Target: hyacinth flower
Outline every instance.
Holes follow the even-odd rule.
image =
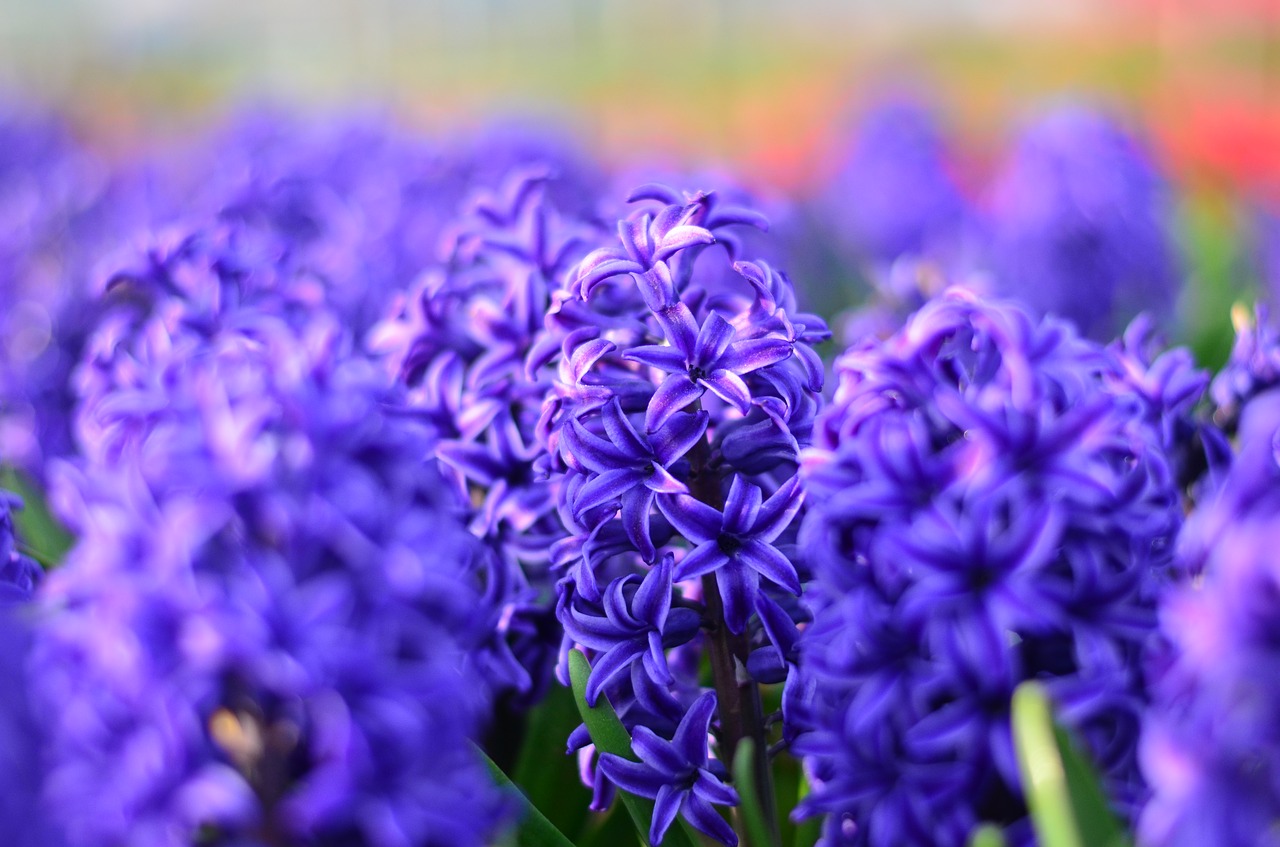
[[[1197,576],[1166,595],[1160,607],[1161,642],[1148,665],[1153,701],[1144,718],[1140,759],[1152,792],[1137,827],[1142,843],[1158,847],[1210,844],[1272,844],[1280,803],[1274,767],[1280,745],[1275,716],[1280,708],[1273,671],[1277,664],[1275,546],[1280,539],[1280,468],[1276,462],[1274,444],[1280,424],[1280,404],[1276,392],[1268,390],[1244,407],[1239,420],[1239,456],[1221,489],[1190,517],[1178,545],[1182,569]]]
[[[1228,433],[1235,433],[1242,413],[1252,399],[1266,393],[1280,384],[1280,333],[1271,317],[1270,307],[1265,303],[1257,303],[1252,314],[1243,306],[1234,307],[1231,314],[1235,335],[1231,353],[1227,362],[1213,379],[1210,392],[1214,408],[1212,419]]]
[[[834,230],[834,235],[862,260],[886,266],[900,259],[914,257],[946,262],[955,259],[974,215],[955,175],[956,168],[935,114],[920,101],[900,95],[877,102],[860,118],[847,152],[821,201],[826,221]]]
[[[588,774],[600,803],[614,773],[620,786],[659,799],[652,837],[659,840],[677,814],[726,845],[737,837],[707,806],[733,802],[728,788],[698,789],[695,775],[708,761],[704,737],[693,747],[673,739],[693,725],[703,737],[716,702],[719,706],[717,759],[730,761],[742,739],[753,739],[760,796],[770,796],[767,734],[757,684],[739,677],[739,668],[761,667],[771,683],[786,677],[787,663],[750,660],[778,632],[778,652],[793,657],[791,636],[802,609],[770,597],[799,593],[801,577],[789,551],[802,498],[796,478],[799,451],[809,439],[822,381],[821,365],[811,347],[829,335],[821,320],[796,308],[794,289],[783,273],[736,255],[735,227],[764,225],[758,214],[704,192],[683,195],[662,186],[643,186],[631,196],[641,207],[618,225],[617,246],[598,246],[584,257],[553,294],[542,335],[529,351],[530,374],[555,373],[538,429],[568,536],[558,544],[558,608],[570,647],[585,650],[592,664],[591,698],[604,693],[637,743],[650,748],[649,772],[605,758]],[[618,635],[581,630],[593,606],[612,597],[638,581],[672,605],[666,623],[643,630],[650,650],[643,652],[638,632],[616,647]],[[705,650],[716,677],[714,701],[690,673]],[[788,622],[762,621],[755,609],[777,611]],[[687,626],[694,619],[705,631],[700,639]],[[737,283],[726,283],[728,270],[737,271]],[[586,743],[580,731],[571,746]]]
[[[1085,336],[1106,341],[1141,310],[1162,321],[1172,314],[1182,281],[1169,227],[1168,187],[1148,151],[1107,115],[1081,107],[1064,107],[1041,118],[1025,130],[991,189],[989,263],[999,293],[1018,299],[1040,314],[1052,313],[1073,321]]]
[[[44,584],[32,661],[35,702],[48,716],[46,803],[71,843],[89,845],[184,845],[193,843],[482,845],[487,843],[507,809],[467,741],[479,731],[492,699],[510,680],[511,659],[498,627],[506,604],[502,568],[462,524],[458,506],[424,460],[433,438],[429,427],[389,410],[396,398],[379,366],[356,355],[335,314],[315,307],[306,321],[274,309],[269,298],[207,317],[203,301],[170,295],[123,330],[106,323],[94,349],[118,348],[97,362],[98,390],[84,405],[108,434],[129,433],[60,473],[56,497],[81,537],[68,559]],[[164,406],[152,403],[152,385],[166,388]]]
[[[553,620],[555,601],[550,572],[553,544],[563,537],[554,488],[537,463],[546,454],[535,432],[550,380],[529,373],[525,361],[539,334],[553,290],[602,229],[592,221],[558,209],[550,198],[555,179],[548,166],[528,165],[513,169],[496,188],[478,188],[440,242],[446,257],[392,304],[390,316],[373,329],[368,343],[384,357],[407,392],[408,410],[429,420],[441,435],[432,452],[462,503],[470,504],[469,527],[497,552],[506,569],[506,578],[516,589],[506,622],[515,650],[526,670],[522,702],[536,701],[550,680],[557,644],[546,623]],[[607,462],[615,449],[667,450],[656,437],[640,448],[626,441],[629,433],[618,433],[619,443],[602,449]]]
[[[640,759],[638,763],[607,753],[601,756],[600,767],[609,778],[620,787],[635,794],[655,800],[654,814],[648,837],[653,844],[660,844],[667,830],[681,813],[696,828],[723,844],[737,844],[737,838],[731,827],[714,809],[714,805],[737,805],[737,792],[724,782],[725,775],[722,763],[708,759],[707,742],[712,717],[716,707],[715,693],[707,691],[695,701],[681,720],[671,740],[664,739],[645,727],[637,727],[633,733],[633,744]]]
[[[954,289],[922,309],[894,336],[857,345],[838,360],[835,398],[816,424],[814,446],[804,453],[804,480],[810,503],[801,536],[803,559],[814,574],[804,596],[815,617],[798,642],[800,682],[787,717],[815,787],[802,812],[826,815],[822,845],[961,845],[982,820],[1002,827],[1013,843],[1029,843],[1030,833],[1010,729],[1010,697],[1019,681],[1038,678],[1102,769],[1114,804],[1131,815],[1144,790],[1134,755],[1146,695],[1138,663],[1154,630],[1156,596],[1175,571],[1172,549],[1182,514],[1181,494],[1166,452],[1160,405],[1133,391],[1124,364],[1114,352],[1081,338],[1064,321],[1034,319],[1018,306]]]

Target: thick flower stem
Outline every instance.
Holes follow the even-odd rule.
[[[764,816],[773,844],[780,843],[764,716],[758,685],[746,674],[746,663],[749,647],[746,634],[734,635],[726,625],[722,599],[714,574],[706,574],[701,578],[707,619],[712,623],[706,637],[719,707],[722,761],[732,769],[740,740],[746,738],[754,739],[753,773]],[[704,439],[693,447],[688,456],[691,465],[689,487],[694,497],[718,510],[725,508],[719,480],[710,466],[710,444]],[[739,834],[750,847],[772,847],[752,844],[739,825]]]

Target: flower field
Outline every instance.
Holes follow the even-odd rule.
[[[1221,89],[1148,60],[1141,21],[1160,23],[1157,57],[1187,57],[1192,15],[1157,4],[1077,51],[1045,48],[1032,94],[1001,93],[960,37],[928,54],[946,84],[859,85],[842,106],[820,55],[760,47],[782,117],[757,111],[753,94],[701,110],[760,33],[712,15],[684,32],[722,31],[701,75],[658,63],[650,95],[670,85],[669,109],[617,100],[624,60],[601,35],[596,88],[570,57],[529,71],[594,120],[537,121],[512,108],[418,110],[388,95],[380,106],[233,101],[222,111],[163,102],[164,72],[194,91],[201,73],[155,58],[145,85],[114,68],[120,108],[31,88],[0,98],[0,842],[18,847],[999,847],[1261,847],[1277,843],[1280,817],[1280,316],[1280,138],[1266,86]],[[1054,55],[1142,73],[1100,75],[1089,94],[1053,92]],[[505,71],[450,52],[454,70],[482,88]],[[1021,67],[1033,46],[1006,46],[1005,69]],[[602,11],[591,33],[631,31]],[[1226,17],[1271,20],[1245,3]]]

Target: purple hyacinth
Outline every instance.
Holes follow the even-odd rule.
[[[591,699],[604,692],[634,738],[671,739],[695,702],[704,736],[712,707],[695,678],[700,653],[710,652],[721,711],[718,757],[728,760],[742,738],[753,737],[762,758],[768,743],[756,684],[738,679],[735,668],[758,668],[770,684],[782,681],[795,654],[793,634],[804,612],[786,597],[799,593],[801,577],[790,553],[801,498],[797,477],[799,452],[810,439],[823,373],[813,346],[829,335],[821,319],[799,310],[790,280],[767,264],[739,259],[735,228],[764,225],[758,214],[705,192],[681,194],[663,186],[644,186],[631,194],[641,208],[619,223],[614,245],[597,232],[591,250],[553,292],[544,331],[529,350],[529,372],[555,374],[538,426],[564,527],[553,554],[566,648],[583,648],[592,663]],[[655,835],[665,831],[678,811],[711,836],[731,844],[732,830],[711,824],[706,802],[727,802],[723,792],[684,803],[674,788],[664,791]],[[648,618],[633,625],[599,623],[600,617],[622,620],[625,593],[643,584]],[[599,804],[607,800],[613,763],[585,771]],[[570,746],[581,749],[588,739],[579,731]],[[671,607],[663,623],[654,611]]]
[[[600,767],[618,786],[635,794],[656,800],[649,836],[651,844],[660,845],[666,832],[680,813],[695,827],[721,843],[734,847],[739,842],[731,827],[714,809],[714,805],[737,805],[739,799],[736,791],[725,783],[724,765],[708,758],[708,739],[711,719],[716,707],[715,693],[707,692],[695,701],[681,720],[671,740],[664,739],[645,727],[637,727],[633,732],[633,745],[640,762],[635,762],[607,753],[601,756]]]
[[[522,675],[501,633],[512,587],[502,568],[463,526],[457,502],[423,460],[434,442],[431,428],[395,408],[399,401],[380,366],[353,353],[354,343],[322,300],[293,298],[298,281],[286,264],[261,259],[228,265],[224,227],[183,240],[149,275],[121,275],[114,291],[137,295],[111,302],[85,368],[86,459],[61,469],[56,499],[81,536],[67,562],[45,584],[35,653],[37,701],[50,717],[47,804],[77,845],[186,845],[197,837],[268,844],[478,845],[486,842],[506,809],[468,743],[480,728],[493,696]]]
[[[1018,307],[955,289],[924,307],[895,336],[855,347],[839,358],[836,397],[817,423],[814,447],[805,454],[805,478],[810,507],[801,535],[803,559],[815,576],[805,595],[816,615],[798,645],[802,673],[788,717],[816,789],[803,809],[827,816],[823,845],[963,845],[974,825],[985,820],[1004,826],[1016,843],[1030,837],[1008,722],[1013,688],[1023,679],[1042,679],[1065,721],[1084,739],[1106,775],[1111,797],[1127,812],[1142,793],[1134,753],[1145,690],[1135,666],[1154,628],[1154,598],[1172,568],[1172,544],[1183,509],[1159,425],[1160,408],[1133,390],[1119,358],[1052,319],[1036,321]]]
[[[1149,664],[1153,701],[1144,719],[1141,758],[1152,795],[1140,818],[1139,834],[1143,843],[1158,847],[1213,844],[1265,845],[1273,843],[1280,799],[1275,763],[1280,759],[1280,732],[1275,721],[1280,708],[1275,670],[1278,665],[1276,599],[1280,584],[1273,551],[1280,538],[1280,470],[1274,449],[1280,425],[1280,395],[1268,390],[1244,407],[1240,422],[1238,459],[1222,488],[1189,519],[1178,546],[1183,569],[1198,576],[1164,598],[1160,612],[1162,643]]]
[[[887,266],[901,258],[913,257],[944,261],[957,259],[968,229],[972,226],[973,211],[961,190],[936,117],[921,101],[899,95],[877,103],[862,116],[846,157],[823,197],[824,219],[841,243],[847,244],[858,258]]]
[[[1085,336],[1108,340],[1134,315],[1145,310],[1161,320],[1171,315],[1180,289],[1180,271],[1169,229],[1169,190],[1146,149],[1105,114],[1078,107],[1067,107],[1048,114],[1026,129],[992,189],[990,263],[1000,293],[1020,300],[1041,314],[1051,313],[1073,321]]]
[[[497,187],[476,186],[469,201],[442,238],[445,260],[429,268],[408,293],[397,298],[389,317],[373,329],[369,343],[384,356],[406,390],[411,411],[428,419],[442,436],[432,451],[461,502],[470,504],[469,525],[497,552],[516,591],[506,619],[513,646],[527,672],[520,686],[523,704],[537,699],[550,681],[557,646],[554,635],[554,596],[550,572],[550,548],[563,534],[553,485],[538,465],[546,454],[536,432],[549,379],[526,368],[526,361],[538,337],[555,287],[602,233],[600,225],[558,207],[552,198],[557,181],[548,165],[528,164],[511,170]],[[619,443],[599,448],[611,458],[615,449],[663,449],[656,435],[640,446],[627,442],[628,433],[618,433]],[[628,498],[628,514],[634,514],[637,495]]]

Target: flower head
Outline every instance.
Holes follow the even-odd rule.
[[[1009,697],[1021,679],[1043,678],[1067,723],[1081,733],[1101,762],[1118,803],[1131,805],[1141,789],[1133,757],[1144,690],[1134,665],[1154,625],[1154,595],[1171,568],[1173,537],[1180,523],[1181,502],[1151,408],[1125,384],[1121,363],[1055,320],[1036,321],[1016,306],[953,290],[922,308],[901,331],[882,342],[870,341],[843,354],[836,367],[840,383],[804,461],[810,509],[802,530],[802,551],[815,577],[805,596],[816,615],[800,641],[800,662],[811,693],[789,716],[818,788],[806,808],[829,815],[825,844],[963,843],[973,825],[984,819],[1018,828],[1025,814],[1009,728]]]
[[[1052,313],[1075,322],[1083,335],[1107,339],[1140,310],[1163,318],[1171,313],[1180,283],[1179,269],[1168,228],[1167,187],[1146,150],[1123,129],[1104,114],[1077,107],[1060,109],[1040,119],[1025,131],[992,189],[991,262],[1000,294],[1017,298],[1041,314]]]
[[[714,809],[714,805],[738,805],[739,799],[736,791],[724,783],[723,765],[708,760],[707,738],[716,703],[714,692],[706,692],[695,701],[681,720],[671,740],[664,739],[645,726],[634,729],[632,740],[639,762],[634,762],[612,754],[602,754],[600,768],[622,789],[656,801],[649,837],[650,842],[658,846],[678,814],[682,812],[693,826],[729,847],[735,847],[738,839],[732,829]]]

